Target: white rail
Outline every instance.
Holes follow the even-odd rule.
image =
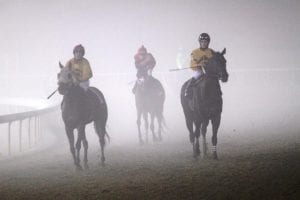
[[[57,110],[58,106],[54,106],[47,108],[43,109],[24,112],[12,114],[9,114],[0,116],[0,124],[8,124],[8,130],[7,134],[8,142],[8,155],[11,155],[11,146],[12,124],[18,122],[19,128],[18,126],[19,146],[19,150],[21,153],[23,148],[22,144],[23,144],[22,140],[23,134],[22,130],[27,120],[28,126],[27,136],[28,138],[28,147],[30,148],[32,147],[32,143],[37,144],[38,135],[41,133],[40,124],[40,116],[54,111]],[[33,124],[32,122],[33,119]]]

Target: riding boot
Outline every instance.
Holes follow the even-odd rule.
[[[193,94],[191,93],[193,93],[192,88],[194,85],[196,79],[193,77],[188,81],[186,88],[185,87],[185,91],[184,96],[190,98],[191,98]]]
[[[134,86],[132,90],[132,93],[135,94],[137,87],[137,81],[136,81]]]

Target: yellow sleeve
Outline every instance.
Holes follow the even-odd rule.
[[[198,69],[198,64],[196,60],[193,51],[191,54],[190,68],[195,71]]]
[[[91,68],[89,63],[88,60],[85,60],[83,67],[82,72],[81,80],[79,81],[86,81],[88,80],[93,76]]]

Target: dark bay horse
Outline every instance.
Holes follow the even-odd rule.
[[[137,87],[135,93],[135,100],[137,112],[137,123],[139,140],[140,144],[144,144],[141,131],[141,117],[143,116],[144,120],[146,140],[148,143],[148,130],[149,126],[148,117],[149,113],[151,120],[150,127],[152,134],[153,141],[161,141],[162,139],[161,133],[163,129],[164,121],[163,113],[163,109],[165,98],[165,92],[163,87],[159,80],[149,75],[143,82],[137,83]],[[155,119],[157,119],[158,127],[158,137],[156,136],[154,124]]]
[[[217,143],[217,134],[221,119],[222,105],[223,103],[221,90],[219,80],[223,82],[227,82],[228,78],[228,74],[226,68],[226,61],[224,57],[226,50],[225,48],[221,53],[215,51],[213,57],[209,60],[207,64],[204,68],[205,74],[197,80],[193,89],[193,98],[189,98],[184,95],[185,91],[188,81],[184,83],[181,89],[181,102],[186,120],[186,124],[189,131],[189,135],[190,141],[193,146],[193,154],[195,158],[200,155],[199,139],[201,131],[203,139],[203,151],[205,158],[207,155],[207,148],[206,137],[207,127],[210,120],[212,125],[212,144],[213,158],[217,160],[217,151],[216,147]]]
[[[80,170],[82,168],[80,164],[80,155],[81,143],[83,144],[84,150],[84,167],[88,170],[88,161],[87,157],[88,143],[85,132],[85,126],[90,123],[94,121],[94,127],[99,139],[101,150],[101,163],[104,165],[105,158],[104,153],[105,140],[105,136],[109,137],[106,131],[106,125],[108,114],[107,109],[107,105],[105,99],[103,95],[97,88],[91,87],[86,91],[74,82],[74,77],[72,72],[69,68],[64,66],[60,64],[61,71],[58,74],[58,90],[61,95],[63,95],[63,100],[61,106],[62,116],[65,126],[66,133],[69,141],[70,146],[70,150],[72,154],[74,161],[75,166]],[[77,130],[78,135],[76,143],[76,151],[75,153],[74,138],[74,129],[78,129]]]

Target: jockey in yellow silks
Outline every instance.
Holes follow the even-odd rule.
[[[83,57],[85,53],[85,49],[84,48],[81,44],[74,47],[73,52],[74,58],[70,59],[66,64],[65,66],[70,68],[73,73],[74,73],[76,81],[79,85],[81,87],[85,90],[87,90],[89,86],[89,80],[93,75],[89,62],[86,58]]]
[[[191,96],[191,87],[194,85],[195,81],[196,80],[200,78],[203,73],[205,73],[204,68],[207,64],[209,59],[213,57],[214,52],[212,49],[208,48],[210,40],[210,36],[206,33],[201,33],[198,39],[200,46],[200,48],[194,49],[191,54],[190,68],[193,70],[194,70],[194,72],[193,76],[188,83],[185,90],[185,96]]]

